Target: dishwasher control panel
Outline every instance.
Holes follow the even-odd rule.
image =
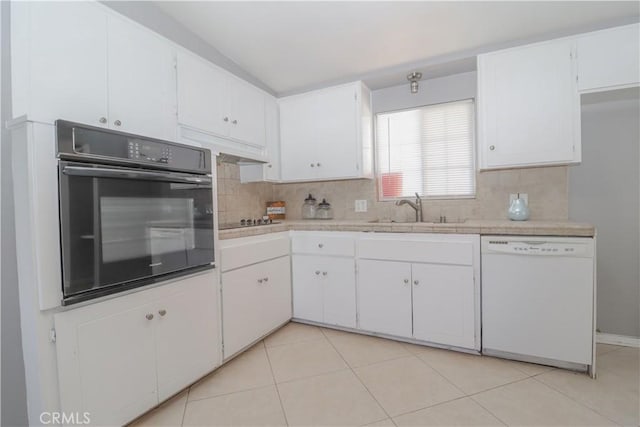
[[[592,245],[587,242],[571,242],[555,241],[533,240],[529,241],[525,240],[514,241],[505,239],[495,238],[487,241],[484,250],[488,252],[529,255],[562,256],[572,256],[579,257],[592,256]]]

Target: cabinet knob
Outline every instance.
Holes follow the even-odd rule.
[[[159,315],[161,316],[165,316],[167,312],[165,309],[160,309],[158,312]]]
[[[320,271],[315,271],[315,274],[318,275],[320,274]]]
[[[229,121],[229,117],[224,117],[223,120],[224,122],[228,122]]]
[[[263,279],[258,279],[258,281],[257,279],[258,283],[261,283],[259,284],[263,283]]]
[[[419,285],[419,281],[418,280],[414,280],[413,283],[415,286]]]
[[[147,313],[149,314],[145,314],[147,315],[145,316],[147,320],[152,320],[154,317],[154,315],[150,313]]]
[[[407,284],[409,283],[409,279],[404,279],[404,283]]]
[[[115,120],[114,123],[115,126],[121,126],[122,122],[119,120]]]
[[[323,276],[327,276],[327,272],[326,271],[322,273]]]
[[[266,276],[263,280],[265,281],[263,282],[268,282],[269,280],[268,276],[267,278]]]
[[[267,165],[268,168],[272,168],[272,165],[270,164]]]
[[[310,167],[315,167],[315,165],[316,164],[312,163],[311,162]]]
[[[321,163],[316,163],[316,166],[319,167],[321,166]]]
[[[107,120],[106,117],[100,117],[99,119],[99,123],[105,124],[106,122],[107,124]]]
[[[238,124],[238,120],[233,120],[232,123],[235,124],[233,125]]]
[[[495,146],[493,145],[492,145],[488,148],[492,151],[496,150],[495,149]]]
[[[319,248],[323,248],[324,245],[321,243],[319,243],[318,246]]]

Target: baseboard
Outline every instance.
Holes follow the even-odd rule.
[[[636,337],[604,333],[596,333],[596,342],[599,343],[616,345],[630,347],[640,348],[640,338]]]

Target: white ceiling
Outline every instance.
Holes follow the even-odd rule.
[[[232,2],[158,1],[155,5],[228,57],[249,73],[281,95],[330,84],[363,78],[374,89],[404,83],[407,72],[417,69],[423,72],[425,79],[475,69],[474,54],[496,48],[638,21],[640,3],[635,1],[487,2],[482,1],[408,2]]]

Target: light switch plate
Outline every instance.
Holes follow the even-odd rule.
[[[528,206],[528,194],[526,193],[511,193],[509,196],[509,206],[511,205],[514,200],[518,198],[518,194],[521,199],[524,199],[525,202]]]
[[[355,212],[367,212],[367,200],[355,200]]]

